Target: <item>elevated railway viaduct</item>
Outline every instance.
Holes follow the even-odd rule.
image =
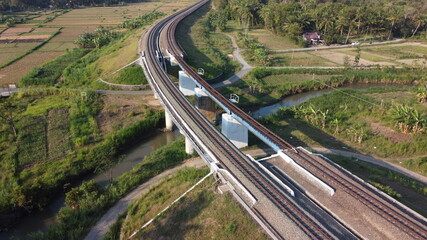
[[[245,155],[211,124],[178,89],[165,71],[164,55],[169,55],[194,82],[201,89],[229,114],[242,124],[277,152],[278,157],[300,169],[302,173],[328,191],[331,196],[338,190],[346,193],[375,214],[379,215],[399,233],[396,237],[404,239],[427,239],[427,226],[425,219],[389,197],[384,195],[338,166],[320,156],[312,154],[301,148],[295,148],[256,121],[219,93],[198,75],[183,59],[183,52],[175,39],[175,30],[181,20],[208,2],[207,0],[202,0],[184,9],[163,19],[150,28],[145,34],[140,42],[141,55],[140,63],[153,90],[165,108],[166,114],[176,125],[185,136],[188,144],[192,144],[197,152],[201,155],[212,170],[216,172],[219,177],[230,186],[234,195],[273,239],[346,239],[369,238],[357,227],[347,223],[352,219],[339,219],[336,214],[330,212],[314,203],[309,206],[296,200],[294,190],[264,168],[256,161]]]

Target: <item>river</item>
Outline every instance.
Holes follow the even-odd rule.
[[[259,108],[259,109],[253,112],[253,118],[257,118],[271,114],[276,113],[280,107],[291,107],[299,104],[304,102],[311,98],[323,95],[330,92],[336,90],[328,88],[329,89],[325,89],[297,94],[286,97],[280,101],[274,104]],[[365,83],[357,83],[342,87],[338,89],[366,89],[371,87],[392,86],[398,86],[394,84]]]
[[[107,186],[111,178],[115,178],[132,169],[137,164],[143,160],[145,156],[159,148],[177,139],[180,135],[179,131],[176,130],[172,132],[160,132],[146,139],[140,144],[127,151],[123,160],[121,161],[113,167],[100,174],[89,176],[73,184],[77,186],[84,180],[88,180],[92,179],[96,182],[103,186]],[[18,238],[25,239],[26,235],[35,231],[44,230],[49,226],[55,223],[55,217],[59,211],[64,205],[65,197],[65,193],[64,193],[54,199],[52,203],[45,207],[45,209],[41,211],[36,211],[18,220],[13,229],[7,232],[0,232],[0,239],[8,239],[13,236]]]

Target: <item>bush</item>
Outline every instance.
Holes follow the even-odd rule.
[[[140,85],[141,84],[148,84],[147,80],[141,67],[139,66],[131,66],[129,67],[124,69],[119,72],[117,77],[113,78],[112,82],[120,84]]]
[[[40,67],[37,67],[33,69],[19,81],[22,86],[53,86],[57,81],[61,75],[63,71],[67,66],[76,61],[85,55],[89,52],[89,50],[83,49],[74,49],[60,56],[55,59],[44,64]]]
[[[133,19],[130,19],[126,20],[120,24],[119,25],[118,27],[123,28],[131,29],[135,29],[140,27],[152,24],[155,20],[165,15],[164,13],[153,10],[152,12],[145,14]]]

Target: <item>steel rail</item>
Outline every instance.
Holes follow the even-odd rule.
[[[146,44],[147,51],[143,51],[145,56],[149,62],[146,67],[151,69],[155,77],[151,80],[156,82],[155,86],[155,90],[169,95],[169,101],[176,102],[173,106],[165,106],[171,108],[181,108],[180,113],[188,118],[194,127],[198,126],[200,134],[204,134],[206,139],[210,139],[214,147],[221,153],[216,156],[225,167],[227,166],[227,161],[232,164],[269,199],[282,211],[286,213],[307,235],[313,238],[331,239],[332,237],[295,206],[283,193],[276,189],[276,186],[269,181],[261,174],[257,170],[236,147],[214,128],[189,102],[176,87],[167,76],[160,65],[157,58],[154,54],[158,49],[158,44],[156,44],[156,37],[159,33],[166,25],[168,21],[172,21],[172,17],[168,17],[149,30],[146,34],[147,37]],[[205,3],[199,2],[189,8],[189,11],[193,11]],[[165,99],[163,102],[168,103]],[[158,95],[163,98],[161,94]]]
[[[317,172],[323,179],[327,179],[329,183],[333,183],[341,187],[346,192],[353,197],[361,201],[366,206],[389,221],[401,227],[405,231],[414,237],[420,239],[427,239],[427,225],[425,221],[421,224],[421,219],[417,222],[410,213],[394,205],[382,196],[373,191],[368,191],[368,188],[362,188],[359,181],[349,174],[336,168],[332,169],[326,165],[324,160],[320,160],[319,156],[312,156],[300,150],[298,154],[288,153],[295,161],[307,163],[305,165]],[[339,175],[333,170],[337,170],[342,173],[345,177]],[[406,215],[413,217],[411,218],[404,215]]]
[[[188,16],[192,12],[188,12],[178,16],[166,27],[167,31],[166,36],[168,40],[167,50],[174,56],[178,63],[195,81],[220,102],[233,114],[238,116],[246,121],[250,125],[273,143],[280,147],[281,150],[292,149],[296,153],[290,153],[298,159],[302,159],[305,167],[310,167],[316,171],[321,173],[323,176],[339,185],[346,192],[360,201],[372,210],[382,216],[390,222],[399,226],[413,237],[417,237],[423,239],[427,239],[427,232],[425,224],[419,223],[408,213],[404,213],[412,217],[408,218],[401,213],[381,202],[382,201],[390,202],[382,196],[381,201],[371,195],[377,193],[367,192],[361,188],[356,186],[353,182],[346,180],[327,167],[328,163],[319,160],[319,157],[313,157],[295,150],[293,146],[260,124],[242,110],[232,103],[212,87],[187,64],[181,56],[183,52],[175,39],[175,34],[177,26],[181,20]],[[403,210],[397,206],[393,206],[401,211]],[[313,160],[320,164],[321,165],[314,164]],[[348,172],[344,174],[349,176]],[[346,183],[345,185],[342,181]]]

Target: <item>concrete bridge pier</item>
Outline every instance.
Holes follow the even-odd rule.
[[[179,90],[186,96],[193,96],[195,93],[194,89],[196,88],[196,84],[195,83],[188,74],[184,71],[179,71]]]
[[[198,110],[210,121],[214,121],[216,116],[215,109],[215,102],[200,88],[196,87],[195,90],[195,94],[196,96],[195,101],[195,105]]]
[[[176,59],[173,55],[169,54],[170,64],[172,66],[177,66],[178,64],[177,60]]]
[[[172,131],[173,129],[173,124],[174,126],[172,119],[172,118],[169,112],[165,110],[165,126],[166,124],[165,130],[168,131]]]
[[[185,137],[185,152],[188,154],[193,154],[195,150],[193,144],[189,138],[187,137]]]
[[[224,134],[236,147],[241,148],[248,146],[248,129],[238,121],[231,115],[227,113],[223,113],[225,114],[222,114],[222,134]]]

